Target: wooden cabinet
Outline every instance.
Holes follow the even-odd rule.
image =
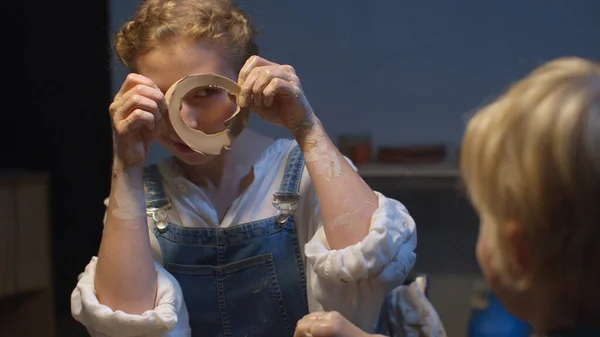
[[[49,175],[44,173],[16,172],[2,172],[0,179],[0,336],[25,336],[48,337],[54,336],[55,326],[55,317],[52,277],[50,214],[50,182]]]

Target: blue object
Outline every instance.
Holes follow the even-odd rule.
[[[491,292],[486,295],[487,305],[485,308],[476,308],[472,309],[468,330],[468,337],[530,337],[532,333],[530,325],[507,312],[500,302]]]
[[[161,176],[156,165],[148,166],[145,171],[144,182],[147,213],[151,213],[155,222],[154,231],[160,246],[166,268],[180,284],[189,314],[189,322],[193,336],[293,336],[296,322],[308,313],[305,276],[301,252],[296,234],[296,226],[291,213],[300,197],[299,189],[305,163],[297,145],[288,158],[279,192],[275,193],[272,203],[279,214],[265,219],[224,228],[183,227],[166,219],[164,209],[169,205],[163,190]]]

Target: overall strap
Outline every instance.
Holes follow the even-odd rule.
[[[157,164],[153,164],[144,168],[143,185],[144,183],[144,192],[146,207],[146,214],[152,218],[157,229],[162,232],[167,229],[167,216],[166,209],[170,208],[170,200],[165,196],[160,174]]]
[[[280,186],[279,194],[299,195],[300,184],[304,168],[305,163],[299,146],[295,146],[288,156],[285,168],[284,173]]]
[[[294,148],[288,156],[282,180],[280,186],[279,192],[275,193],[273,197],[273,205],[278,211],[278,222],[285,223],[287,217],[295,211],[300,199],[299,189],[305,164],[302,153],[298,145],[294,147]]]
[[[144,172],[143,179],[146,208],[148,210],[161,208],[169,205],[169,201],[165,196],[158,167],[156,164],[153,164],[144,168]]]

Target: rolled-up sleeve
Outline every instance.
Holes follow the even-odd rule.
[[[316,301],[327,311],[337,311],[365,331],[371,331],[376,320],[385,297],[389,291],[402,284],[415,264],[416,257],[415,250],[417,242],[416,226],[406,207],[398,201],[384,196],[380,192],[375,192],[378,198],[378,207],[372,216],[369,231],[365,238],[360,242],[339,250],[330,250],[320,217],[320,212],[317,201],[314,205],[313,215],[308,220],[312,222],[311,227],[316,228],[315,234],[305,246],[305,253],[307,260],[310,286]]]
[[[140,315],[128,314],[122,311],[114,311],[107,306],[100,304],[96,296],[94,281],[97,257],[93,257],[79,278],[76,286],[71,295],[71,311],[74,318],[86,327],[91,337],[191,337],[191,332],[187,310],[183,298],[181,289],[177,281],[159,264],[155,263],[158,276],[157,281],[157,291],[154,309],[146,311]]]

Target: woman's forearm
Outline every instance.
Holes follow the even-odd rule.
[[[95,288],[100,303],[108,306],[113,310],[119,310],[131,314],[139,314],[154,308],[157,275],[152,257],[145,208],[143,185],[143,167],[126,167],[115,160],[113,167],[110,196],[105,225],[99,251],[95,277]]]
[[[368,232],[371,218],[378,205],[378,197],[344,158],[327,134],[317,117],[313,113],[311,118],[304,122],[299,129],[294,132],[295,137],[303,153],[307,168],[319,202],[324,230],[331,249],[341,249],[359,242],[365,237]]]

